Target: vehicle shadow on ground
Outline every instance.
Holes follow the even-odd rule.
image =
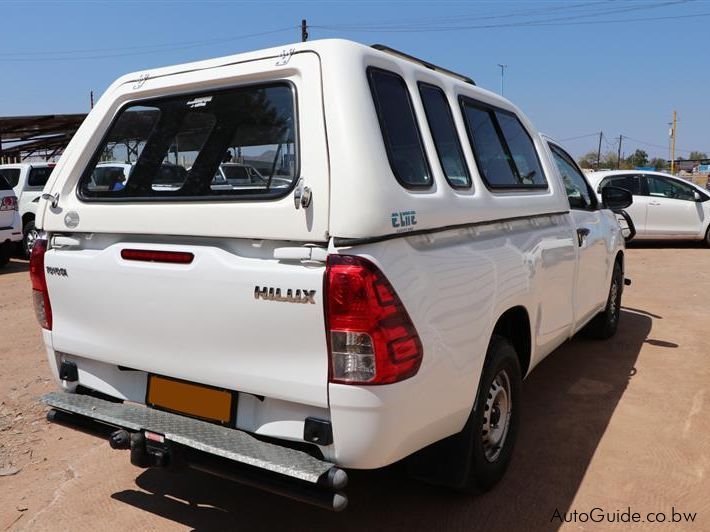
[[[0,268],[0,275],[26,271],[30,270],[29,269],[29,261],[21,259],[13,258],[4,266]]]
[[[137,488],[112,494],[114,499],[197,530],[270,530],[287,528],[293,530],[467,530],[474,528],[492,530],[555,530],[560,522],[551,520],[556,508],[561,513],[568,511],[589,464],[630,379],[636,375],[635,363],[651,329],[652,319],[648,314],[623,310],[619,332],[613,339],[604,342],[576,339],[566,344],[537,367],[524,384],[524,408],[518,443],[507,475],[493,491],[480,497],[467,497],[409,480],[398,465],[376,471],[350,471],[350,485],[346,490],[350,500],[349,508],[341,513],[332,513],[193,471],[174,474],[161,470],[147,470],[136,479]]]

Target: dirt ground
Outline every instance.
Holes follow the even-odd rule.
[[[127,452],[112,451],[105,441],[46,422],[37,398],[54,389],[31,305],[27,263],[16,261],[0,272],[0,530],[111,530],[115,529],[186,530],[472,530],[578,530],[710,530],[710,335],[710,250],[694,245],[633,247],[628,251],[627,274],[634,282],[624,293],[622,321],[617,336],[606,343],[575,339],[543,362],[524,384],[524,411],[518,443],[508,475],[494,491],[482,497],[463,497],[408,480],[397,466],[374,472],[352,472],[348,491],[350,507],[338,515],[195,472],[178,475],[159,470],[141,470],[131,466]],[[627,508],[640,514],[641,523],[584,522],[585,512],[622,519]],[[696,514],[692,524],[684,520],[688,512]],[[650,519],[666,521],[651,525]]]

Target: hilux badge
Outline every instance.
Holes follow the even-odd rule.
[[[254,298],[268,301],[272,301],[307,304],[308,303],[315,304],[315,298],[316,290],[286,289],[286,294],[282,296],[282,291],[280,288],[266,287],[261,287],[257,285],[254,290]]]

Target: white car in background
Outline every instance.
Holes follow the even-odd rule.
[[[0,267],[6,266],[13,252],[14,244],[20,240],[22,236],[19,213],[18,212],[18,202],[13,190],[4,178],[0,175]]]
[[[665,173],[633,170],[625,171],[619,170],[587,173],[587,177],[600,198],[603,187],[611,185],[629,190],[633,195],[633,204],[626,209],[634,224],[636,231],[635,239],[665,239],[702,240],[710,247],[710,192],[688,181]]]
[[[38,202],[55,164],[44,162],[33,162],[29,163],[21,163],[0,165],[0,174],[14,191],[18,203],[19,215],[21,219],[22,243],[23,251],[26,256],[30,255],[31,250],[38,235],[38,231],[35,227],[35,219]]]

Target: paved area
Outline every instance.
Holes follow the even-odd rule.
[[[16,261],[0,272],[0,530],[107,530],[120,529],[189,530],[486,530],[710,530],[710,250],[694,245],[632,247],[628,252],[628,274],[634,284],[625,291],[623,316],[617,337],[605,343],[576,339],[559,349],[533,372],[524,385],[525,406],[519,440],[508,475],[493,492],[478,498],[463,497],[408,480],[397,465],[377,472],[351,472],[350,507],[342,514],[333,514],[201,474],[180,474],[132,468],[127,453],[114,451],[104,442],[66,428],[47,425],[37,397],[53,389],[31,305],[27,263]],[[582,521],[590,510],[594,519],[605,513],[622,523]],[[639,514],[640,523],[624,523],[626,509]],[[664,519],[666,523],[649,525],[648,519]],[[696,514],[693,523],[686,522],[688,512]]]

